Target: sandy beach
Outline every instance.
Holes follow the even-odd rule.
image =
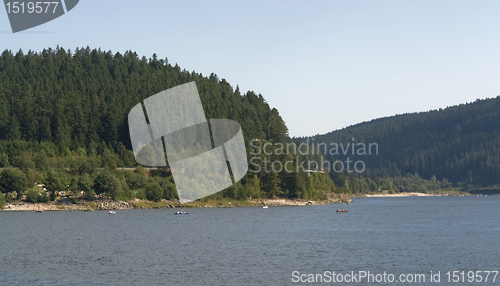
[[[419,196],[423,197],[434,196],[446,196],[449,194],[432,194],[413,192],[409,192],[411,193],[406,193],[388,194],[375,194],[371,195],[369,193],[368,195],[364,195],[364,197],[404,197]]]

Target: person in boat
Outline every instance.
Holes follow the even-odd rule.
[[[87,207],[88,212],[89,211],[91,210],[91,209],[89,205]]]
[[[180,214],[181,213],[185,213],[185,211],[181,210]]]

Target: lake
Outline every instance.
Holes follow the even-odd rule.
[[[343,283],[350,285],[369,285],[367,278],[360,281],[359,274],[371,274],[373,280],[385,278],[378,285],[402,285],[401,279],[412,279],[414,285],[449,285],[447,271],[451,279],[459,279],[462,285],[483,285],[500,284],[500,274],[492,284],[494,273],[490,273],[485,284],[486,271],[500,271],[500,196],[482,197],[414,197],[392,198],[361,198],[348,205],[254,208],[209,208],[187,209],[189,215],[175,215],[172,209],[150,210],[118,210],[116,215],[110,215],[106,211],[84,212],[55,211],[51,212],[0,212],[0,285],[259,285],[293,285],[297,281],[314,278],[316,282],[338,279],[349,279],[352,273],[359,282]],[[335,213],[341,207],[348,209],[348,213]],[[430,281],[432,275],[440,278],[439,283]]]

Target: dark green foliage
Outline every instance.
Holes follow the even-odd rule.
[[[34,203],[38,202],[39,192],[36,190],[28,190],[26,193],[26,201],[30,203]]]
[[[49,201],[49,197],[46,192],[42,192],[39,196],[38,198],[38,202],[43,203],[47,203]]]
[[[34,169],[27,169],[25,173],[28,181],[28,185],[31,186],[35,183],[37,174],[36,173]]]
[[[123,163],[125,167],[131,167],[135,165],[136,164],[133,151],[129,150],[127,150],[125,145],[123,143],[119,142],[116,149],[117,149],[117,153],[120,159]]]
[[[92,158],[80,157],[79,161],[78,159],[79,165],[77,168],[79,174],[91,174],[95,172],[98,166],[97,161],[97,160]]]
[[[0,153],[0,167],[8,167],[9,165],[9,159],[7,154],[5,153]]]
[[[65,186],[61,174],[54,171],[49,171],[46,178],[45,183],[46,188],[50,195],[50,201],[54,201],[56,197],[56,192],[62,191],[63,190]]]
[[[21,193],[25,191],[28,187],[28,182],[26,177],[24,173],[20,169],[16,168],[7,168],[2,171],[0,175],[0,189],[3,193],[14,192],[18,193],[18,199]]]
[[[140,189],[136,191],[136,194],[135,194],[138,199],[147,200],[146,193],[144,190],[145,189]]]
[[[147,199],[153,201],[157,202],[161,200],[163,197],[163,191],[159,183],[155,182],[151,182],[147,184],[146,183],[145,190]]]
[[[129,188],[133,190],[137,190],[143,188],[144,186],[144,182],[146,181],[145,174],[144,172],[140,173],[128,171],[124,172],[123,171],[123,176]]]
[[[97,174],[94,180],[94,184],[93,188],[97,194],[104,194],[108,197],[112,197],[114,199],[122,195],[122,191],[123,189],[120,181],[112,172],[106,171],[102,171]]]
[[[269,106],[262,95],[249,91],[242,94],[238,87],[234,88],[224,79],[212,74],[208,77],[173,66],[162,60],[141,58],[134,52],[128,51],[123,54],[81,48],[74,51],[59,48],[44,50],[40,53],[19,51],[15,55],[6,49],[0,57],[0,165],[20,167],[29,178],[30,182],[45,183],[53,200],[56,191],[69,190],[78,197],[83,189],[86,199],[93,199],[94,192],[118,199],[145,198],[147,193],[147,185],[153,192],[156,201],[157,184],[161,190],[159,197],[171,200],[178,198],[170,169],[145,170],[139,165],[134,172],[120,170],[125,167],[136,167],[129,137],[127,117],[131,108],[146,98],[163,90],[195,80],[207,119],[218,118],[233,119],[241,124],[246,146],[250,152],[250,140],[258,138],[264,142],[284,142],[287,138],[287,128],[277,109]],[[237,184],[218,194],[236,198],[282,197],[311,199],[323,197],[323,192],[335,191],[334,182],[325,183],[315,177],[312,183],[306,184],[307,173],[288,174],[284,172],[269,174],[263,172],[256,174],[248,174]],[[282,162],[294,158],[276,154],[269,159]],[[330,180],[325,174],[324,179]]]
[[[237,183],[232,186],[226,189],[220,194],[224,196],[224,197],[235,198],[235,199],[244,200],[248,198],[247,190],[239,183]]]
[[[42,150],[38,152],[34,159],[34,162],[37,170],[42,170],[40,171],[46,170],[49,166],[49,164],[46,152],[43,150]]]
[[[251,176],[249,175],[242,180],[242,182],[243,186],[244,184],[245,192],[248,198],[260,198],[264,196],[264,194],[261,190],[260,178],[256,175]]]
[[[40,192],[39,190],[28,190],[26,193],[26,201],[30,203],[45,203],[49,201],[49,195],[48,197],[45,191]]]
[[[105,186],[106,191],[106,195],[116,200],[117,199],[121,198],[121,197],[123,194],[123,190],[121,181],[118,178],[114,177],[113,177],[111,181],[106,185]]]
[[[24,152],[23,153],[15,157],[13,161],[13,166],[18,168],[24,171],[25,172],[29,169],[35,169],[35,161],[34,163],[33,158],[30,153]]]
[[[5,195],[4,193],[0,193],[0,209],[4,210],[2,209],[4,209],[4,205],[7,203],[6,200]]]
[[[142,100],[160,91],[188,82],[195,81],[197,85],[207,118],[229,118],[240,122],[245,138],[263,138],[277,141],[285,139],[287,129],[277,110],[271,109],[262,96],[250,91],[243,95],[223,79],[219,80],[215,74],[207,78],[200,74],[186,71],[162,61],[141,59],[135,52],[129,51],[121,54],[83,48],[72,51],[59,48],[44,50],[40,53],[29,52],[25,54],[20,51],[15,55],[6,49],[0,57],[0,130],[0,139],[48,142],[56,142],[59,152],[68,148],[74,150],[80,147],[91,148],[93,143],[107,142],[117,153],[113,159],[118,167],[135,165],[130,148],[127,120],[128,111]],[[110,159],[103,157],[105,163]]]
[[[297,163],[307,169],[307,165],[302,162],[308,162],[309,158],[302,157],[297,154],[288,153],[280,147],[281,142],[277,142],[261,140],[252,142],[252,148],[247,149],[251,155],[250,165],[249,168],[255,174],[247,174],[247,177],[242,180],[245,192],[239,192],[238,195],[245,194],[251,198],[270,197],[268,198],[283,197],[293,199],[320,200],[325,198],[325,193],[338,191],[328,174],[318,173],[306,173],[303,168],[298,168]],[[222,194],[232,197],[237,195],[233,188]]]
[[[131,200],[136,198],[136,192],[127,188],[124,187],[127,186],[122,183],[122,187],[123,191],[118,195],[115,197],[116,199],[126,201]]]
[[[114,175],[110,172],[98,172],[94,179],[94,183],[93,188],[97,194],[101,194],[106,192],[107,190],[107,186],[113,179]]]
[[[170,182],[166,177],[159,182],[161,187],[163,190],[163,196],[162,198],[169,200],[171,200],[178,199],[177,192],[177,190],[174,184]]]
[[[111,158],[109,159],[105,162],[105,168],[108,170],[116,170],[118,166],[117,166],[116,162],[112,159]]]
[[[93,200],[94,198],[94,194],[95,194],[93,190],[94,183],[94,179],[89,174],[85,173],[78,178],[78,184],[77,182],[78,190],[83,191],[87,200]],[[75,194],[78,195],[78,194],[79,193]]]
[[[89,190],[91,191],[86,192],[84,196],[82,197],[85,199],[89,201],[93,201],[95,198],[95,191],[93,190]]]
[[[443,183],[441,187],[452,185],[458,187],[465,186],[486,187],[500,184],[500,115],[500,97],[491,99],[479,100],[474,102],[427,112],[400,115],[373,120],[352,126],[323,135],[317,135],[308,139],[318,142],[342,144],[353,143],[353,137],[355,143],[378,143],[378,155],[352,155],[350,148],[348,154],[335,154],[334,158],[344,162],[347,157],[354,161],[363,159],[368,170],[362,176],[372,178],[376,177],[385,178],[389,177],[400,178],[393,182],[393,186],[402,191],[409,187],[395,181],[416,180],[409,175],[436,182],[436,178],[442,181],[449,180],[449,184]],[[337,185],[341,181],[345,181],[345,174],[331,174]],[[304,142],[307,138],[295,138],[300,142]],[[368,189],[376,188],[372,185],[367,184]],[[426,182],[425,186],[434,184]],[[435,184],[429,188],[437,188]],[[379,184],[375,183],[379,187],[384,187]]]

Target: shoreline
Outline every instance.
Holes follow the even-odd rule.
[[[407,193],[387,194],[369,194],[358,196],[361,197],[416,197],[414,196],[420,197],[424,197],[443,196],[457,196],[455,195],[450,195],[446,193],[438,194],[419,193],[417,192],[409,192],[411,193]]]
[[[303,206],[351,203],[353,198],[361,198],[365,197],[370,198],[413,197],[471,196],[471,194],[456,194],[440,193],[434,194],[414,192],[406,193],[386,194],[382,193],[376,194],[359,194],[355,195],[339,194],[335,197],[330,197],[325,200],[319,201],[280,198],[272,199],[259,199],[237,200],[226,199],[220,200],[202,200],[181,204],[178,200],[172,201],[163,200],[156,202],[146,200],[136,199],[129,201],[116,201],[109,199],[100,199],[92,201],[86,201],[82,200],[77,204],[71,203],[70,199],[66,198],[59,199],[54,202],[40,203],[14,202],[4,205],[4,209],[0,211],[33,211],[37,210],[50,211],[77,211],[86,210],[88,205],[93,210],[113,210],[136,209],[153,209],[176,208],[222,208],[245,207],[259,207],[266,206],[270,207]]]
[[[67,199],[59,200],[55,202],[41,203],[13,202],[5,205],[2,211],[6,212],[11,211],[34,211],[38,210],[47,211],[77,211],[86,210],[88,205],[93,210],[112,210],[135,209],[153,209],[176,208],[221,208],[244,207],[258,207],[267,206],[271,207],[298,206],[303,206],[347,203],[352,201],[348,195],[343,195],[335,199],[330,198],[322,201],[281,199],[254,199],[242,201],[234,200],[220,200],[196,201],[182,204],[178,201],[171,201],[163,200],[159,202],[154,202],[145,200],[135,199],[131,201],[116,201],[108,199],[104,199],[92,201],[81,201],[77,204],[73,204]]]

